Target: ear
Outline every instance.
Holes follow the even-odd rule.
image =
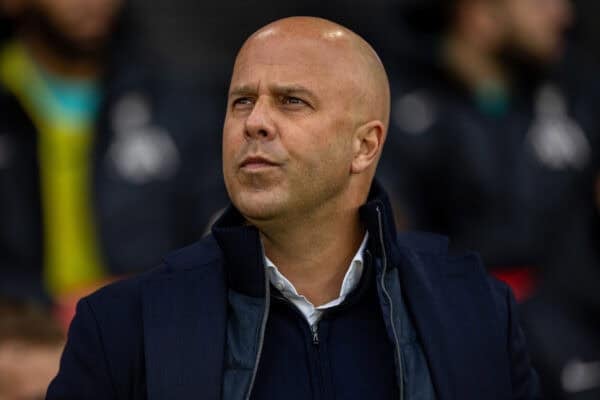
[[[385,128],[381,121],[375,120],[366,123],[357,128],[354,135],[353,142],[353,158],[351,166],[351,173],[358,174],[363,172],[376,164],[383,145]]]

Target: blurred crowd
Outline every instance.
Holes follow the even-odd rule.
[[[56,370],[66,331],[77,299],[110,281],[155,267],[166,253],[200,238],[227,203],[220,166],[220,136],[229,74],[236,50],[246,36],[264,23],[289,15],[317,15],[342,23],[367,38],[381,54],[393,87],[390,129],[378,176],[391,195],[401,229],[425,230],[449,235],[453,251],[478,250],[491,273],[510,284],[521,304],[521,318],[547,399],[600,399],[600,125],[600,91],[598,30],[594,31],[594,4],[564,0],[334,0],[326,3],[309,0],[295,5],[272,1],[231,1],[214,4],[181,0],[0,0],[0,399],[39,399]]]

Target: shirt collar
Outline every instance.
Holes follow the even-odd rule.
[[[213,225],[211,230],[220,249],[220,255],[223,259],[225,276],[228,287],[237,292],[255,298],[264,298],[266,289],[265,284],[270,280],[265,278],[266,268],[258,229],[254,226],[248,225],[244,217],[233,205],[229,205],[225,211]],[[392,209],[389,199],[378,180],[374,179],[366,203],[359,208],[361,222],[369,233],[369,249],[373,259],[380,259],[385,257],[388,269],[395,269],[409,257],[406,246],[411,244],[403,242],[400,246],[396,241],[397,237]],[[374,263],[375,270],[381,269],[382,263]]]
[[[369,233],[366,232],[360,245],[350,264],[344,277],[338,298],[331,301],[316,308],[325,309],[340,304],[345,298],[358,284],[362,275],[364,267],[364,258],[363,254],[367,244]],[[272,285],[276,287],[288,299],[294,299],[303,298],[307,301],[303,296],[299,294],[293,284],[280,272],[275,264],[265,255],[264,258],[265,267]]]

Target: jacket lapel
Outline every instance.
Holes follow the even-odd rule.
[[[155,279],[146,281],[143,290],[143,312],[147,387],[149,400],[183,399],[196,397],[204,399],[221,399],[222,370],[225,341],[226,317],[226,293],[222,269],[212,265],[206,265],[199,268],[176,271],[168,270]]]

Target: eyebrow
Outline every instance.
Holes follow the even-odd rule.
[[[305,87],[301,85],[274,85],[269,89],[274,93],[287,95],[298,94],[302,94],[308,96],[312,98],[314,95],[312,91]]]
[[[256,93],[256,88],[252,86],[248,85],[243,85],[231,89],[228,94],[230,97],[236,95],[251,95],[255,93]]]
[[[310,90],[304,86],[295,84],[285,85],[280,85],[274,84],[269,87],[269,92],[279,95],[304,95],[312,99],[316,98],[315,97],[314,93]],[[229,96],[249,96],[256,95],[257,89],[256,85],[241,85],[230,90]]]

